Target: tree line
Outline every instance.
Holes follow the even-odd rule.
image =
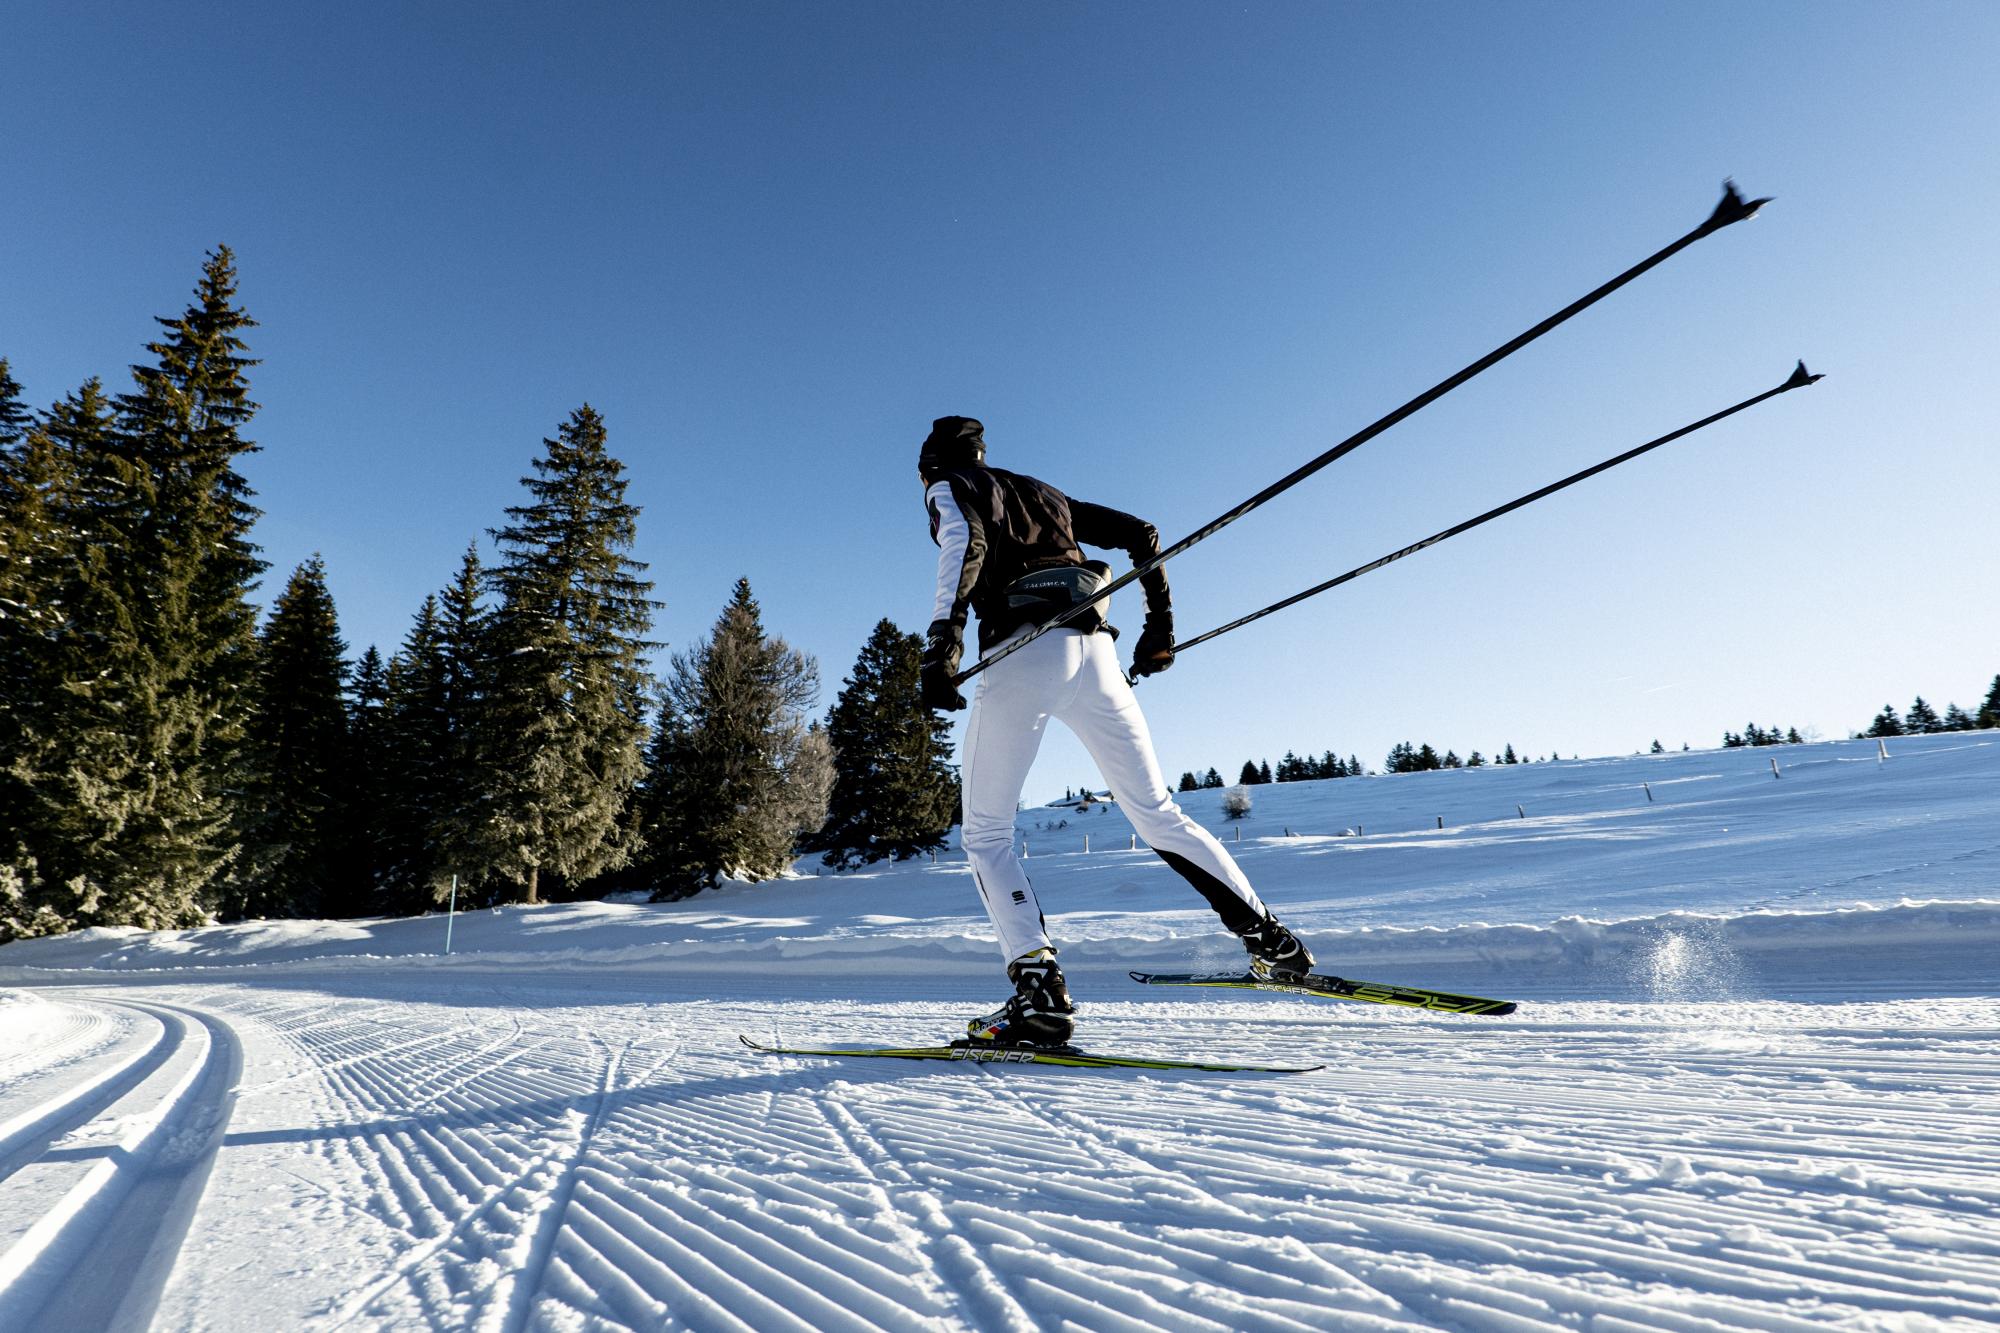
[[[1342,758],[1329,749],[1316,758],[1288,751],[1275,767],[1267,760],[1246,760],[1238,774],[1235,785],[1248,786],[1273,783],[1332,779],[1368,775],[1372,772],[1354,755]],[[1449,748],[1441,754],[1431,744],[1402,742],[1388,752],[1382,771],[1388,774],[1535,762],[1531,756],[1520,756],[1509,742],[1500,753],[1490,759],[1477,749],[1462,758]],[[1211,766],[1203,775],[1188,771],[1181,775],[1177,789],[1181,793],[1227,786],[1218,771]],[[1547,758],[1552,761],[1560,757],[1552,753]]]
[[[1921,695],[1916,696],[1910,708],[1899,717],[1893,705],[1885,704],[1865,731],[1854,733],[1858,737],[1871,738],[1941,733],[2000,728],[2000,675],[1996,675],[1977,712],[1971,712],[1952,702],[1941,716]]]
[[[452,578],[418,607],[405,640],[386,659],[373,645],[351,661],[319,556],[294,569],[264,617],[252,599],[268,566],[250,535],[260,512],[238,462],[254,450],[249,355],[234,258],[225,246],[207,255],[190,305],[165,318],[123,393],[94,378],[37,413],[0,358],[0,940],[90,926],[180,927],[257,917],[395,914],[428,910],[454,892],[466,904],[592,896],[635,887],[669,899],[731,877],[782,874],[803,849],[845,866],[939,847],[959,804],[946,728],[917,697],[922,640],[882,620],[822,722],[817,662],[768,632],[748,581],[740,579],[709,634],[653,672],[654,585],[632,555],[639,516],[601,416],[585,403],[542,440],[520,502],[490,532],[492,563],[472,543]]]

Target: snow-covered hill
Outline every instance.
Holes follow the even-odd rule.
[[[682,904],[587,903],[472,913],[415,920],[263,923],[164,934],[100,930],[0,947],[0,1327],[847,1328],[1920,1327],[2000,1322],[2000,1020],[2000,734],[1982,732],[1874,742],[1637,757],[1259,787],[1249,820],[1223,821],[1214,791],[1186,798],[1333,971],[1522,999],[1511,1018],[1476,1019],[1276,997],[1140,991],[1123,969],[1241,959],[1182,883],[1130,840],[1118,811],[1026,810],[1018,823],[1080,1003],[1084,1045],[1157,1054],[1219,1054],[1329,1066],[1298,1077],[1087,1073],[762,1058],[741,1051],[734,1034],[857,1043],[934,1041],[1000,988],[996,954],[958,859],[728,888]]]

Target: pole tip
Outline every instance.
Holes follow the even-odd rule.
[[[1726,179],[1723,186],[1724,195],[1705,224],[1706,228],[1711,231],[1755,216],[1763,205],[1773,201],[1770,197],[1760,198],[1746,201],[1738,191],[1732,179]]]
[[[1786,390],[1794,389],[1808,386],[1825,377],[1821,374],[1809,373],[1802,359],[1798,363],[1790,378],[1781,387]]]

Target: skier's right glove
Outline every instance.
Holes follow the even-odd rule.
[[[938,620],[929,625],[920,674],[920,691],[922,703],[928,708],[949,711],[964,710],[967,706],[966,700],[953,683],[963,652],[963,627],[950,620]]]
[[[1151,676],[1172,667],[1174,660],[1173,617],[1171,611],[1154,611],[1146,615],[1142,632],[1134,648],[1132,672],[1135,677]]]

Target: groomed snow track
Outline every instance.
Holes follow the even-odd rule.
[[[0,1327],[930,1329],[1718,1328],[1987,1327],[2000,1320],[2000,1035],[1988,1001],[1960,1000],[1767,1005],[1538,1002],[1510,1019],[1455,1019],[1291,1001],[1100,1001],[1089,1008],[1092,1042],[1111,1048],[1332,1061],[1325,1072],[1290,1078],[862,1065],[741,1053],[735,1032],[857,1042],[908,1040],[941,1031],[962,1004],[700,1000],[636,978],[354,972],[280,981],[51,991],[38,1045],[0,1060]]]

